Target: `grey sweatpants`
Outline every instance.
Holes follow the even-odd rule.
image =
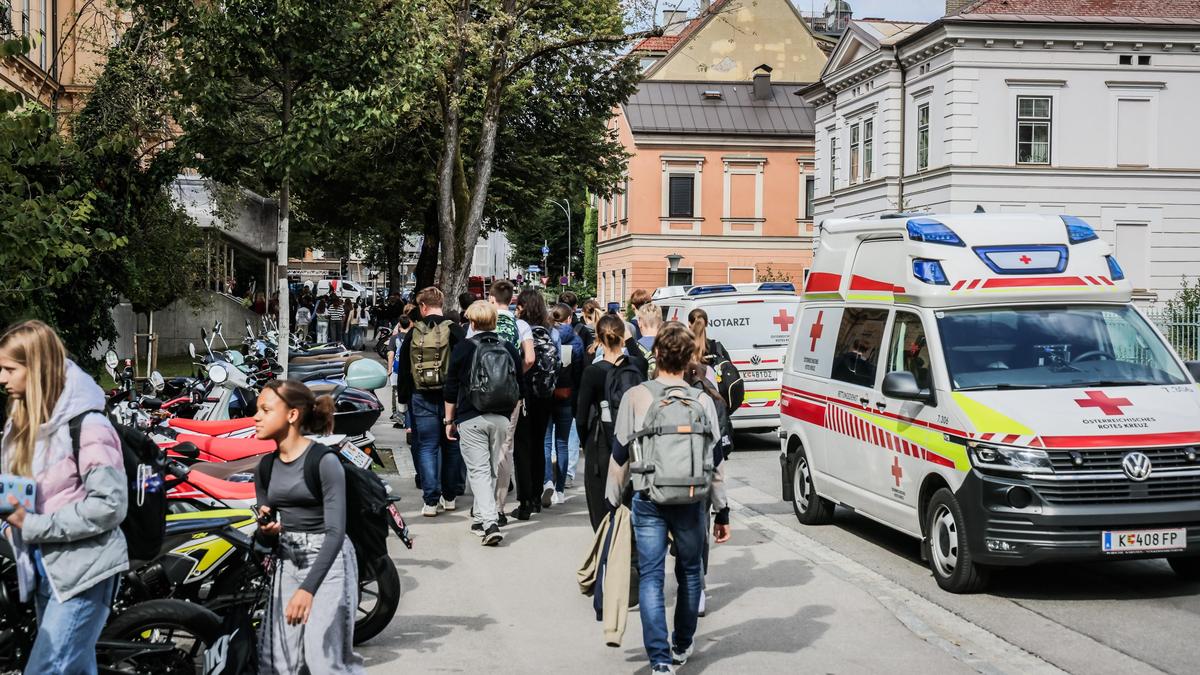
[[[502,446],[496,473],[495,498],[498,512],[504,512],[514,468],[514,441],[515,429],[525,402],[521,401],[517,405],[507,423],[507,432]]]
[[[292,675],[303,672],[314,674],[365,674],[362,658],[353,651],[353,635],[358,599],[357,564],[353,546],[348,537],[344,539],[342,548],[315,594],[307,624],[288,626],[283,611],[307,576],[308,568],[315,559],[325,537],[323,533],[285,533],[281,537],[281,543],[293,551],[295,555],[278,558],[269,601],[261,626],[259,672]]]
[[[503,451],[508,432],[509,421],[504,415],[485,413],[458,425],[459,443],[474,499],[474,521],[483,524],[484,528],[496,523],[498,516],[496,496],[498,475],[503,456]]]

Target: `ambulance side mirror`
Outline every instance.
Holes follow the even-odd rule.
[[[1185,363],[1188,370],[1194,379],[1198,382],[1200,382],[1200,361],[1189,361]]]
[[[912,373],[905,371],[894,371],[886,374],[883,381],[882,392],[886,397],[903,400],[927,402],[933,399],[929,389],[920,389]]]

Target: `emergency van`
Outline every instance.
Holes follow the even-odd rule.
[[[740,409],[734,412],[731,421],[735,429],[751,431],[775,431],[779,426],[779,406],[783,359],[791,332],[796,320],[800,299],[792,282],[764,282],[745,284],[728,284],[664,288],[656,291],[651,300],[664,311],[664,319],[688,323],[688,315],[695,308],[702,308],[708,316],[708,337],[719,341],[729,353],[731,362],[739,370],[745,391],[745,397]]]
[[[981,214],[824,221],[783,376],[781,442],[782,492],[804,525],[830,522],[835,503],[917,538],[939,586],[954,593],[981,590],[991,568],[1060,560],[1165,557],[1177,575],[1200,578],[1200,392],[1195,381],[1200,364],[1183,362],[1149,321],[1131,304],[1131,288],[1111,250],[1084,220],[1068,216]]]

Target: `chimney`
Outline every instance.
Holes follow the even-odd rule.
[[[663,15],[663,19],[664,35],[679,35],[687,25],[687,12],[678,10],[664,10]]]
[[[970,4],[975,0],[946,0],[945,5],[945,15],[948,16],[956,14]]]
[[[773,97],[770,74],[773,70],[768,64],[763,64],[754,69],[753,82],[753,95],[756,100],[771,100]]]

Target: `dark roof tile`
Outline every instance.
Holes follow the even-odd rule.
[[[799,86],[794,84],[772,84],[773,96],[770,100],[756,100],[753,96],[753,84],[749,82],[687,82],[643,81],[638,90],[623,107],[633,133],[769,136],[804,136],[813,134],[813,110],[791,93]],[[723,94],[720,100],[704,99],[703,92],[707,90],[718,90]]]

